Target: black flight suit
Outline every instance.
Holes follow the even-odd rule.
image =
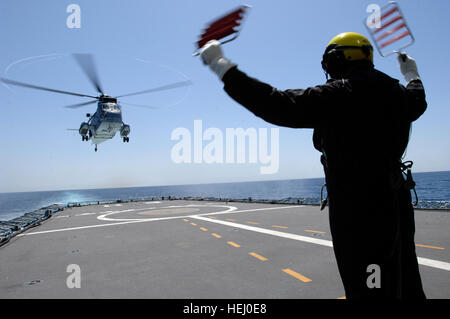
[[[414,242],[415,223],[410,191],[405,187],[399,164],[408,142],[411,123],[420,117],[427,107],[424,90],[420,80],[411,81],[406,88],[394,79],[366,64],[358,65],[354,62],[357,67],[352,68],[342,79],[330,79],[326,84],[304,89],[278,90],[267,84],[248,76],[235,66],[223,76],[224,89],[232,98],[259,117],[272,124],[294,128],[314,128],[313,140],[315,148],[322,152],[321,161],[324,166],[329,202],[329,218],[334,251],[347,298],[425,298],[420,277]],[[374,271],[368,266],[374,264],[380,266],[381,286],[369,288],[368,281],[375,283],[374,279],[369,277]]]

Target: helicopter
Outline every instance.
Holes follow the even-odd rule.
[[[93,114],[87,113],[88,120],[81,123],[79,129],[68,129],[71,130],[77,130],[81,136],[83,141],[91,141],[95,148],[96,153],[98,144],[113,138],[119,131],[123,142],[129,142],[129,135],[131,131],[130,125],[123,122],[122,115],[121,104],[151,108],[155,107],[144,105],[118,102],[118,98],[172,89],[193,84],[189,80],[177,82],[167,85],[112,97],[104,93],[98,75],[92,54],[78,53],[72,55],[91,83],[100,95],[96,96],[49,88],[17,81],[5,78],[1,78],[2,82],[7,84],[58,93],[90,98],[95,100],[89,101],[66,106],[66,108],[70,108],[74,109],[91,104],[97,103],[97,111]]]

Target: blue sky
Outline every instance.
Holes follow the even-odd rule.
[[[318,153],[312,146],[312,130],[279,128],[279,169],[276,174],[260,175],[260,164],[208,164],[204,163],[176,164],[171,159],[171,150],[177,142],[170,139],[173,130],[181,126],[193,132],[194,120],[202,120],[204,129],[214,127],[225,132],[226,128],[271,128],[276,127],[258,118],[230,99],[222,89],[222,83],[192,54],[195,42],[201,30],[211,19],[240,5],[240,1],[182,0],[125,1],[101,0],[40,1],[4,0],[0,3],[0,36],[2,47],[0,54],[0,74],[14,79],[60,89],[95,95],[95,91],[69,55],[76,52],[94,53],[103,87],[108,94],[117,95],[188,79],[194,83],[191,87],[129,98],[127,102],[160,106],[157,110],[123,106],[123,121],[131,125],[130,143],[123,143],[118,136],[100,145],[98,153],[76,133],[66,128],[78,128],[86,113],[95,111],[95,105],[73,110],[61,106],[86,101],[81,98],[0,85],[0,105],[2,117],[0,192],[204,183],[305,178],[323,176]],[[371,3],[383,5],[387,2],[365,1],[247,0],[252,8],[238,39],[224,46],[225,55],[247,73],[280,89],[303,88],[323,83],[325,79],[320,63],[323,50],[331,38],[340,32],[353,31],[369,36],[362,22],[367,15],[366,8]],[[426,89],[428,110],[414,125],[406,159],[413,160],[416,172],[450,170],[450,82],[449,1],[410,1],[398,1],[416,39],[415,44],[406,50],[416,61]],[[403,81],[395,56],[383,58],[375,53],[374,63],[378,69]],[[67,7],[71,2],[81,7],[81,29],[70,29],[66,27]]]

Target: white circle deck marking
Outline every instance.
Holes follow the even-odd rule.
[[[181,213],[185,214],[189,214],[197,212],[201,209],[197,208],[193,208],[189,207],[190,208],[184,207],[179,207],[181,208],[159,209],[148,211],[137,213],[138,215],[151,216],[166,215],[179,214]]]
[[[84,216],[93,215],[97,213],[84,213],[75,215],[76,216]]]
[[[113,218],[109,217],[109,216],[132,211],[139,211],[137,210],[144,211],[136,214],[143,215],[154,215],[159,213],[157,212],[165,210],[171,214],[192,214],[193,212],[197,212],[203,207],[227,208],[225,211],[213,212],[201,214],[198,215],[220,214],[227,213],[237,210],[237,207],[224,205],[194,205],[190,204],[188,205],[174,206],[170,206],[154,208],[151,210],[148,208],[141,209],[125,210],[110,212],[101,215],[97,217],[98,220],[107,221],[128,222],[133,221],[137,222],[146,221],[161,220],[175,218],[183,218],[187,217],[186,215],[182,216],[167,217],[155,218]],[[192,209],[198,207],[200,208],[186,212],[181,209]],[[175,210],[179,209],[179,211]]]
[[[18,234],[17,237],[20,237],[33,235],[46,234],[60,232],[79,230],[107,227],[121,225],[138,223],[156,221],[178,219],[194,216],[200,216],[212,214],[210,213],[199,214],[195,215],[191,215],[173,216],[157,218],[139,219],[128,220],[120,222],[116,219],[109,219],[103,216],[118,213],[131,211],[126,209],[125,211],[113,212],[107,212],[109,213],[97,217],[97,219],[103,220],[117,221],[113,223],[92,225],[75,227],[66,228],[49,230],[45,231],[41,231],[25,233]],[[181,207],[194,207],[192,206],[201,207],[214,207],[227,208],[226,210],[218,212],[214,212],[214,214],[224,214],[232,212],[238,209],[234,206],[218,205],[186,205]],[[105,219],[100,219],[100,217],[104,218]],[[143,210],[148,210],[146,209],[140,209]]]

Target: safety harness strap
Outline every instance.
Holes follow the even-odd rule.
[[[415,188],[416,183],[414,181],[412,175],[411,170],[413,163],[412,161],[405,161],[404,163],[400,162],[400,167],[402,172],[405,177],[405,185],[404,183],[405,188],[409,190],[413,190],[415,197],[415,202],[412,203],[413,206],[417,206],[418,202],[418,196],[416,191]]]

